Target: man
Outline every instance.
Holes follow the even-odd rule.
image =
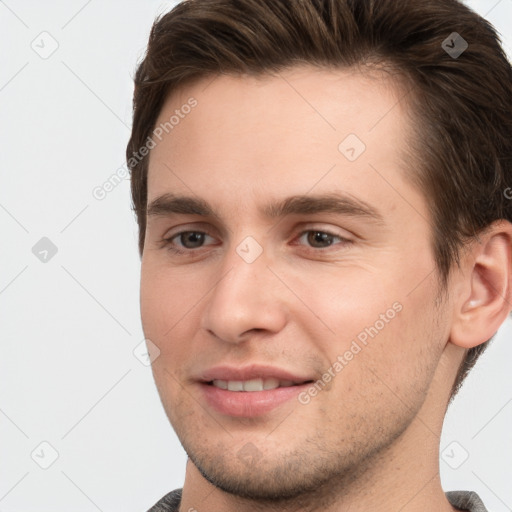
[[[512,70],[491,26],[457,0],[187,0],[154,23],[145,57],[135,75],[134,120],[126,157],[132,172],[132,198],[140,229],[142,323],[152,359],[153,374],[166,413],[189,457],[183,489],[167,494],[150,511],[420,511],[487,510],[475,492],[443,492],[439,475],[439,441],[446,408],[473,364],[510,311],[512,209],[505,190],[512,177]]]

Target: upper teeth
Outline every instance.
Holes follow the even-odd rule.
[[[288,387],[294,385],[293,381],[285,380],[279,380],[275,378],[266,378],[264,379],[259,378],[243,381],[235,381],[213,380],[213,386],[223,389],[226,389],[230,391],[260,391],[274,389],[281,387]]]

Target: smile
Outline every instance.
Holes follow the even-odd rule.
[[[220,389],[237,392],[253,392],[276,389],[277,388],[295,386],[293,385],[302,384],[301,382],[294,382],[290,380],[281,380],[274,378],[257,378],[243,381],[237,380],[228,380],[230,381],[216,379],[208,383]]]

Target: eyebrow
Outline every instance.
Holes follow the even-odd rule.
[[[297,215],[325,213],[329,213],[366,218],[380,224],[384,224],[384,218],[374,207],[362,200],[343,193],[326,193],[318,195],[297,195],[289,197],[283,200],[270,202],[262,208],[261,213],[266,217],[270,219],[280,218],[289,215]],[[176,214],[197,215],[207,217],[219,217],[210,204],[202,199],[196,197],[176,195],[172,193],[166,193],[153,200],[147,207],[147,216],[165,216]]]

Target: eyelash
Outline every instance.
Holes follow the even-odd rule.
[[[162,247],[177,255],[186,255],[184,254],[193,255],[205,246],[189,249],[178,249],[173,245],[173,240],[180,237],[181,235],[189,233],[200,234],[210,236],[207,232],[192,230],[186,230],[173,234],[171,237],[165,238],[160,242]],[[311,233],[319,233],[327,235],[330,237],[340,240],[339,244],[331,244],[328,246],[319,248],[309,247],[310,250],[316,253],[321,253],[327,251],[334,245],[339,245],[346,246],[352,244],[352,240],[343,237],[329,231],[317,229],[308,229],[310,230],[305,230],[300,233],[297,238],[300,240],[304,235]],[[299,245],[298,243],[293,245]]]

